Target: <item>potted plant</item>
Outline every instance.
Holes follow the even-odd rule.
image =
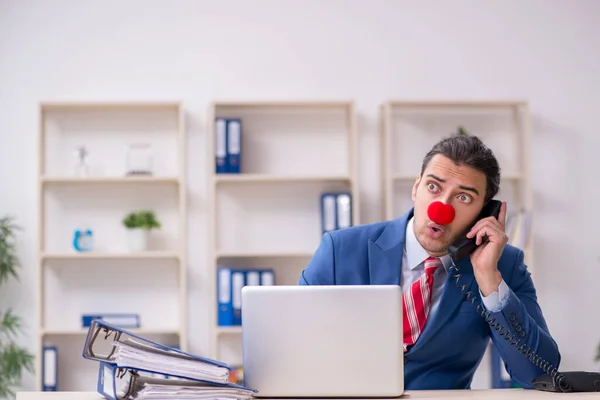
[[[144,251],[148,249],[148,239],[150,230],[160,228],[161,224],[157,219],[153,211],[147,210],[139,210],[141,211],[132,212],[125,216],[123,223],[128,232],[128,242],[130,251]]]
[[[459,126],[456,134],[459,136],[469,136],[469,133],[463,126]]]
[[[10,309],[4,310],[0,310],[0,398],[14,397],[14,388],[20,385],[22,373],[25,370],[33,372],[34,356],[25,348],[19,347],[15,341],[17,334],[22,327],[20,318]],[[19,229],[13,222],[12,218],[8,217],[0,218],[0,285],[8,281],[11,277],[18,280],[18,275],[17,271],[21,265],[16,253],[15,236],[15,231]]]

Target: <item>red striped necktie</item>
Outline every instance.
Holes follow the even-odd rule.
[[[441,259],[434,257],[430,257],[425,260],[425,270],[422,276],[410,286],[410,290],[403,293],[403,323],[404,351],[416,342],[424,327],[430,310],[433,281],[433,275],[437,269],[441,264]]]

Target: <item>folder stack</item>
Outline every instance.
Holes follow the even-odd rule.
[[[224,327],[235,326],[241,326],[242,322],[242,314],[241,291],[244,286],[271,286],[275,284],[275,274],[274,269],[240,269],[220,266],[217,272],[217,306],[218,326]]]
[[[353,222],[352,217],[352,197],[350,193],[346,192],[332,193],[328,192],[321,195],[321,225],[323,234],[352,226]]]
[[[129,332],[100,320],[93,320],[84,343],[83,358],[99,362],[99,368],[97,390],[99,394],[110,400],[171,398],[184,399],[195,399],[218,398],[236,400],[249,400],[257,390],[230,382],[231,367],[224,363],[184,352],[176,348],[165,346]]]
[[[220,117],[215,119],[215,171],[217,174],[228,173],[241,173],[242,125],[242,121],[238,118],[224,118]]]

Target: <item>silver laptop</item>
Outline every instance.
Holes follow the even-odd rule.
[[[402,325],[402,298],[400,286],[355,285],[341,286],[245,286],[242,291],[242,323],[244,380],[246,385],[258,390],[257,397],[397,397],[402,395],[404,388]]]

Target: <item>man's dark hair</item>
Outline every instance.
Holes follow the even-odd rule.
[[[458,165],[467,165],[484,173],[487,181],[486,188],[485,202],[493,198],[499,192],[500,176],[500,168],[497,160],[491,149],[490,149],[476,136],[455,135],[443,139],[434,145],[423,160],[421,171],[421,176],[435,154],[440,154],[448,158]]]

